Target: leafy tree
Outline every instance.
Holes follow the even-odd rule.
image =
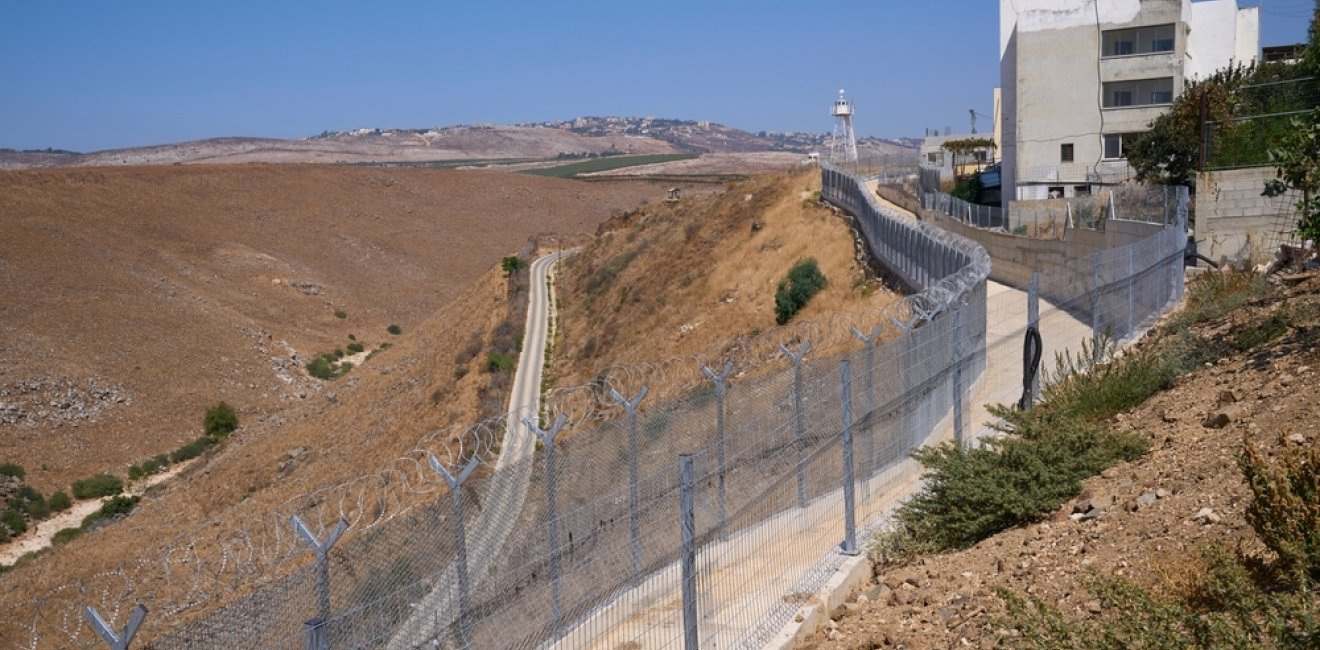
[[[1290,190],[1297,190],[1301,195],[1295,204],[1299,214],[1297,231],[1300,237],[1320,245],[1320,107],[1303,117],[1291,119],[1291,126],[1277,148],[1271,149],[1270,156],[1276,167],[1276,178],[1266,181],[1263,196],[1279,196]]]
[[[238,425],[238,418],[233,407],[222,401],[205,412],[203,424],[205,434],[212,437],[223,437],[235,431]]]
[[[502,258],[501,267],[507,277],[512,275],[521,269],[527,266],[527,262],[517,255],[512,255]]]
[[[1149,130],[1133,137],[1124,143],[1124,154],[1134,171],[1137,180],[1144,183],[1194,186],[1199,162],[1201,142],[1202,110],[1203,103],[1209,119],[1214,121],[1223,132],[1233,129],[1230,89],[1239,85],[1245,75],[1244,68],[1234,68],[1217,72],[1206,80],[1194,82],[1177,97],[1170,109],[1151,122]]]

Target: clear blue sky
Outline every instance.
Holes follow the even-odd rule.
[[[856,128],[863,135],[922,135],[924,127],[966,129],[969,107],[989,115],[998,73],[998,1],[978,0],[788,2],[778,0],[685,2],[280,2],[0,0],[0,147],[93,150],[234,135],[290,138],[355,127],[422,127],[481,122],[510,123],[599,115],[640,115],[709,120],[749,130],[829,131],[828,103],[841,86],[857,102]],[[1312,0],[1263,0],[1263,45],[1303,41]]]

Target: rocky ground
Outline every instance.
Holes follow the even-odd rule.
[[[1271,451],[1281,445],[1315,445],[1320,432],[1315,425],[1320,408],[1314,399],[1320,379],[1320,357],[1314,347],[1315,316],[1308,322],[1293,323],[1283,337],[1183,376],[1175,386],[1111,421],[1112,426],[1139,432],[1151,441],[1151,453],[1136,461],[1117,465],[1084,482],[1084,492],[1043,522],[1002,532],[965,551],[928,557],[913,565],[883,569],[801,647],[822,650],[889,648],[952,648],[1012,645],[1015,632],[1007,622],[1004,600],[995,594],[997,589],[1036,596],[1071,618],[1104,616],[1106,604],[1083,586],[1089,575],[1122,575],[1157,594],[1173,592],[1198,570],[1198,549],[1211,544],[1250,555],[1265,552],[1243,515],[1251,496],[1235,460],[1245,440]],[[1258,322],[1281,310],[1320,302],[1320,278],[1312,277],[1199,328],[1198,333],[1211,339],[1228,336],[1233,327]]]

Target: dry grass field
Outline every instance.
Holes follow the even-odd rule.
[[[662,194],[662,188],[644,183],[581,183],[517,175],[429,170],[243,165],[33,171],[0,173],[0,361],[0,402],[16,407],[0,425],[0,462],[16,462],[27,468],[27,482],[47,493],[101,470],[122,474],[128,465],[197,438],[204,409],[222,399],[236,406],[247,431],[267,431],[301,411],[299,405],[342,390],[357,374],[326,385],[307,377],[301,365],[320,353],[347,346],[350,333],[367,348],[399,342],[509,254],[520,251],[536,233],[588,233],[611,214]],[[406,336],[387,334],[389,324],[399,324]]]

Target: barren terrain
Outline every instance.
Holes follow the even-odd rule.
[[[1315,422],[1320,413],[1314,397],[1320,385],[1314,321],[1294,324],[1281,338],[1181,377],[1177,385],[1113,420],[1110,425],[1146,436],[1151,441],[1151,453],[1135,461],[1119,464],[1085,481],[1083,493],[1046,521],[1005,531],[961,552],[928,557],[914,565],[883,570],[859,593],[854,595],[801,649],[1030,647],[1028,640],[1020,638],[996,589],[1041,599],[1070,619],[1106,617],[1109,605],[1084,586],[1092,576],[1124,576],[1156,595],[1187,594],[1208,569],[1200,559],[1200,550],[1212,544],[1264,564],[1272,558],[1243,516],[1252,496],[1235,461],[1245,440],[1274,455],[1281,446],[1320,445]],[[1228,336],[1232,327],[1257,322],[1285,308],[1314,307],[1320,297],[1320,280],[1315,279],[1265,298],[1202,327],[1200,333],[1211,338]]]
[[[307,377],[301,365],[318,354],[347,346],[350,333],[369,349],[400,340],[385,328],[398,323],[406,334],[482,277],[502,256],[518,252],[535,233],[588,233],[610,214],[662,195],[663,188],[645,183],[592,184],[516,175],[456,171],[240,165],[16,172],[0,173],[0,217],[5,229],[0,250],[0,460],[25,466],[28,483],[47,493],[99,471],[123,472],[124,467],[198,437],[203,409],[223,399],[235,404],[246,427],[279,425],[289,405],[315,397],[323,384]]]

